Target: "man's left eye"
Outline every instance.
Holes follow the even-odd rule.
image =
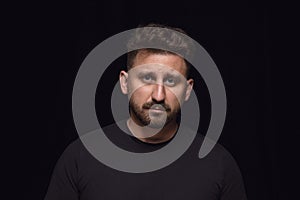
[[[175,83],[175,79],[173,78],[167,78],[165,81],[166,84],[169,85],[174,85]]]

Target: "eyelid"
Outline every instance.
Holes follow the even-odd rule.
[[[171,77],[169,77],[165,79],[164,82],[165,85],[171,87],[175,86],[177,83],[176,79],[172,77],[170,78],[174,81],[170,82],[168,82],[168,79]]]
[[[155,83],[158,75],[153,72],[147,72],[143,71],[145,72],[141,72],[138,74],[138,78],[143,82],[149,84]],[[175,74],[171,74],[167,73],[163,78],[163,81],[165,85],[170,87],[174,86],[181,81],[181,77]],[[172,82],[168,82],[168,79],[172,79]],[[146,78],[147,76],[147,80]]]
[[[153,83],[154,80],[155,82],[155,78],[154,73],[140,73],[139,75],[138,73],[138,78],[143,82],[147,84],[152,83]],[[151,79],[146,79],[146,77],[148,77]]]
[[[175,81],[173,82],[178,82],[180,79],[180,77],[174,76],[168,76],[163,79],[165,80],[172,79]]]

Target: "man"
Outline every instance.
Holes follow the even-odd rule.
[[[130,173],[118,171],[103,164],[93,157],[85,148],[80,140],[74,141],[65,151],[56,165],[45,200],[59,199],[70,200],[129,199],[133,200],[140,199],[169,199],[240,200],[244,200],[246,197],[241,175],[233,158],[222,146],[216,145],[210,153],[203,159],[198,158],[198,153],[203,137],[198,134],[191,146],[181,157],[171,164],[159,170],[145,173]],[[183,58],[191,52],[192,44],[175,32],[171,33],[163,29],[149,29],[145,28],[136,33],[127,44],[129,50],[127,63],[128,71],[121,71],[119,77],[121,89],[124,94],[128,95],[130,118],[118,125],[114,124],[104,128],[105,135],[115,144],[121,148],[132,152],[143,153],[152,152],[164,147],[172,141],[177,133],[180,122],[181,107],[190,97],[194,82],[189,76],[189,63]],[[145,41],[150,42],[157,42],[163,45],[179,50],[180,54],[160,49],[141,49],[135,50],[138,44]],[[165,26],[151,24],[147,27],[163,27]],[[174,30],[183,32],[180,28]]]

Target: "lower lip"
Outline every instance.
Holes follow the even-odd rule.
[[[154,109],[149,109],[149,112],[156,113],[164,113],[165,111],[164,110]]]

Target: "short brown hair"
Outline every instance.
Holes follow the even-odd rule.
[[[187,35],[187,33],[181,29],[167,26],[159,24],[149,24],[145,26],[140,26],[137,30],[128,41],[127,46],[128,51],[127,56],[127,69],[129,70],[133,67],[134,61],[138,53],[143,52],[153,54],[173,54],[178,55],[184,59],[187,68],[186,73],[187,77],[189,75],[189,71],[190,65],[184,57],[191,57],[194,47],[192,41],[187,37],[183,37],[182,33],[183,34]],[[163,47],[166,47],[166,49],[170,49],[180,53],[174,53],[174,52],[161,49],[149,48],[138,48],[143,44],[152,44],[156,43]],[[151,27],[155,27],[152,30]],[[162,29],[156,29],[157,27]],[[169,31],[173,29],[175,31]]]

